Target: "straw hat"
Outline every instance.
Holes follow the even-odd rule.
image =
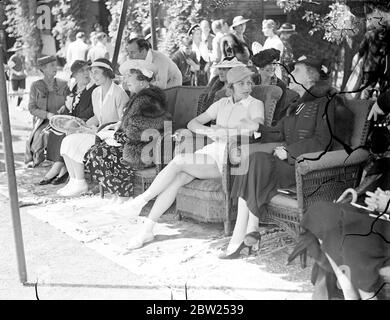
[[[233,28],[239,25],[244,24],[251,20],[252,19],[246,19],[242,16],[236,16],[233,20],[231,27],[232,28]]]

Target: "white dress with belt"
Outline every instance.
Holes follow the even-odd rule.
[[[239,127],[240,121],[246,119],[251,120],[260,119],[258,118],[264,119],[264,106],[263,102],[251,96],[234,104],[232,97],[222,98],[211,105],[205,112],[214,120],[216,120],[216,124],[224,128],[235,129]],[[197,154],[205,154],[214,159],[220,172],[222,172],[224,161],[224,155],[227,143],[223,141],[216,141],[195,152]],[[240,133],[237,129],[234,134],[238,134]]]
[[[99,85],[92,93],[92,101],[94,114],[99,122],[99,126],[112,122],[118,122],[122,117],[124,108],[129,100],[129,98],[125,91],[113,82],[103,100],[102,89]],[[94,134],[82,133],[78,133],[69,135],[63,139],[60,152],[62,156],[64,155],[79,163],[83,163],[84,156],[89,149],[94,145],[96,136]]]

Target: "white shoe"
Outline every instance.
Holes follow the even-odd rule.
[[[62,196],[69,197],[74,197],[79,196],[88,191],[88,185],[85,180],[74,180],[74,182],[69,188],[62,191],[61,194]]]
[[[126,201],[117,207],[119,211],[124,211],[129,214],[130,219],[131,218],[135,218],[139,216],[142,210],[142,209],[147,203],[141,196],[137,196],[136,198]]]
[[[151,232],[142,232],[138,235],[133,237],[129,242],[127,246],[127,249],[132,250],[140,248],[144,246],[144,244],[145,244],[154,240],[154,234]]]
[[[70,179],[68,183],[63,187],[59,189],[58,189],[56,193],[61,196],[63,196],[63,192],[67,192],[70,188],[72,188],[74,183],[74,179]]]

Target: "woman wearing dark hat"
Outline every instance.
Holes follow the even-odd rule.
[[[87,61],[77,60],[71,65],[71,76],[75,81],[74,85],[66,99],[65,104],[59,111],[60,114],[70,115],[81,119],[84,121],[88,121],[93,115],[92,99],[91,98],[92,92],[97,86],[91,82],[89,71],[89,65]],[[59,135],[53,132],[49,132],[49,140],[55,138],[59,140],[55,147],[51,151],[47,153],[47,159],[59,164],[64,162],[64,161],[60,154],[61,143],[65,135]],[[54,180],[50,179],[46,175],[44,180],[42,180],[40,184],[47,184],[51,182],[54,185],[65,183],[68,177],[66,166],[64,164],[60,171]]]
[[[116,122],[120,120],[123,114],[123,110],[129,99],[124,90],[113,82],[114,74],[111,63],[107,59],[101,58],[94,61],[91,66],[91,75],[93,80],[98,87],[93,90],[92,94],[93,116],[85,123],[90,126],[92,131],[97,131],[98,127],[111,122]],[[57,191],[58,194],[64,196],[77,196],[88,191],[88,185],[85,180],[84,171],[84,157],[86,153],[95,143],[95,134],[91,133],[78,133],[69,135],[65,137],[62,143],[60,152],[63,157],[70,176],[70,180],[66,186]]]
[[[149,141],[142,141],[142,135],[148,130],[156,130],[162,133],[164,126],[164,121],[168,121],[172,118],[166,110],[166,103],[165,94],[160,88],[150,85],[157,71],[156,66],[143,60],[135,59],[128,60],[120,66],[120,73],[124,76],[124,80],[129,88],[133,95],[126,107],[121,121],[113,128],[117,131],[103,130],[97,134],[103,133],[102,139],[111,132],[114,142],[109,138],[95,145],[89,150],[85,156],[85,163],[86,171],[90,173],[93,180],[98,181],[102,185],[111,193],[117,196],[117,200],[121,202],[125,199],[133,195],[133,188],[134,170],[140,170],[152,165],[150,159],[141,159],[142,151],[147,144],[151,145]]]
[[[228,71],[227,76],[229,96],[219,100],[210,106],[206,111],[189,122],[188,127],[192,132],[210,137],[214,142],[193,153],[181,154],[176,156],[159,174],[148,189],[142,194],[123,204],[123,210],[128,211],[131,216],[135,217],[139,215],[143,207],[151,200],[157,197],[149,216],[139,233],[128,244],[129,249],[141,248],[145,243],[154,240],[153,228],[157,220],[173,203],[180,187],[190,182],[194,179],[205,179],[220,178],[224,161],[224,156],[226,149],[226,140],[229,133],[234,136],[240,133],[251,135],[264,121],[264,103],[250,96],[252,88],[252,72],[244,66],[237,66]],[[204,125],[216,119],[216,126],[210,127]]]
[[[192,37],[193,44],[192,45],[192,49],[195,54],[196,58],[195,63],[199,65],[200,69],[201,70],[195,71],[194,81],[193,85],[198,86],[203,86],[207,85],[209,78],[208,80],[209,69],[211,65],[209,53],[207,45],[202,41],[202,32],[200,26],[197,24],[191,27],[188,32],[188,35]]]
[[[69,90],[66,82],[55,77],[57,72],[57,64],[55,56],[46,56],[38,59],[38,67],[45,77],[32,83],[30,91],[28,107],[29,111],[34,117],[34,128],[27,141],[25,163],[32,162],[32,166],[36,166],[45,160],[44,152],[45,148],[49,156],[58,146],[59,142],[59,138],[53,136],[49,137],[46,147],[44,136],[41,132],[48,124],[51,117],[55,115],[64,104]],[[45,176],[42,184],[50,183],[59,173],[63,165],[56,162]]]
[[[267,127],[260,125],[259,131],[261,135],[260,144],[271,143],[270,148],[274,147],[274,153],[256,152],[243,157],[249,157],[249,167],[244,174],[234,176],[231,196],[238,199],[238,214],[233,234],[226,252],[221,258],[233,259],[239,257],[241,252],[245,248],[251,248],[260,242],[260,234],[258,230],[259,219],[265,206],[276,193],[278,188],[285,188],[295,184],[295,159],[305,153],[326,150],[330,141],[331,135],[328,125],[334,126],[334,105],[330,104],[327,108],[327,94],[334,91],[329,85],[320,84],[321,75],[325,76],[328,70],[321,60],[304,57],[295,64],[295,68],[292,73],[293,78],[290,87],[298,92],[300,99],[289,106],[287,114],[275,127]],[[327,109],[326,116],[323,115]]]
[[[283,52],[281,54],[280,58],[280,62],[283,66],[281,67],[282,75],[282,79],[287,85],[289,81],[289,76],[287,71],[288,70],[284,69],[293,63],[294,59],[292,48],[290,42],[290,37],[296,33],[295,29],[295,25],[288,23],[284,23],[278,31],[279,37],[283,44],[284,48]]]
[[[285,116],[287,107],[286,102],[286,84],[282,80],[277,77],[275,73],[278,63],[280,56],[280,51],[276,49],[270,48],[259,52],[252,57],[252,61],[255,66],[259,68],[260,82],[261,85],[276,85],[282,89],[282,95],[277,104],[275,110],[272,125],[274,125],[281,119]]]

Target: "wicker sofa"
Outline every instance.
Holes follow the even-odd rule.
[[[319,200],[335,200],[347,188],[357,186],[360,180],[361,170],[368,157],[368,152],[362,149],[358,149],[349,155],[343,150],[331,151],[322,156],[320,160],[314,161],[308,160],[317,158],[320,153],[302,155],[301,160],[296,162],[296,181],[297,195],[296,199],[285,195],[279,194],[272,198],[262,222],[274,223],[281,227],[295,238],[299,232],[299,223],[302,215],[310,204]],[[202,222],[223,222],[226,236],[232,232],[232,224],[236,216],[236,207],[230,197],[231,187],[231,175],[237,160],[232,157],[235,147],[230,145],[226,157],[226,165],[224,169],[222,180],[196,180],[181,188],[176,199],[176,209],[179,216],[189,217]],[[346,101],[346,105],[355,115],[351,142],[353,147],[364,145],[366,141],[369,125],[366,119],[372,103],[368,101],[358,100]],[[250,152],[262,151],[271,152],[273,148],[269,145],[254,144],[249,146]],[[269,117],[271,112],[267,110]]]
[[[231,216],[231,201],[229,200],[230,194],[228,189],[227,176],[226,175],[221,179],[208,179],[202,180],[196,179],[180,189],[176,198],[176,211],[179,217],[188,217],[200,222],[213,223],[224,223],[225,233],[229,234],[231,230],[231,223],[234,217]],[[272,121],[275,108],[277,102],[280,98],[282,94],[282,90],[276,86],[262,86],[260,85],[253,88],[251,95],[258,99],[264,101],[265,107],[265,124],[270,125]],[[176,154],[190,150],[196,150],[211,142],[205,137],[197,135],[194,139],[188,138],[176,146],[175,153]],[[229,215],[225,214],[229,211]]]

